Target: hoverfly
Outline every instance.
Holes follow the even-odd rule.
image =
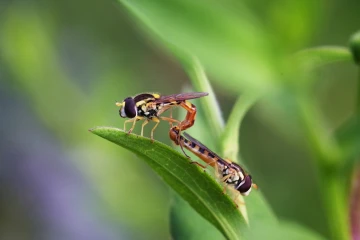
[[[172,127],[172,123],[178,123],[180,131],[190,128],[194,123],[196,115],[196,106],[186,100],[200,98],[209,94],[205,92],[194,92],[192,93],[183,93],[164,96],[160,96],[159,94],[151,93],[145,93],[139,94],[133,97],[128,97],[123,100],[123,102],[117,102],[116,105],[120,107],[119,113],[122,118],[132,118],[125,121],[124,124],[124,131],[126,131],[126,123],[133,122],[132,126],[128,132],[131,133],[135,126],[135,123],[140,120],[144,120],[141,131],[141,136],[143,136],[143,129],[146,124],[150,121],[156,122],[155,126],[151,129],[151,139],[153,140],[154,131],[160,122],[160,120],[164,120],[169,122]],[[187,112],[186,118],[181,122],[171,117],[166,117],[160,116],[162,113],[175,106],[180,106],[184,108]]]
[[[245,172],[243,168],[237,164],[231,161],[222,158],[208,148],[200,142],[188,134],[184,132],[184,137],[180,134],[179,130],[176,125],[169,132],[171,140],[178,145],[180,144],[204,161],[207,165],[203,165],[195,161],[191,162],[203,168],[205,168],[209,165],[215,168],[215,172],[221,180],[221,182],[225,183],[224,192],[225,192],[227,186],[231,185],[234,189],[242,195],[247,196],[251,192],[252,188],[257,189],[257,185],[253,183],[251,175]]]

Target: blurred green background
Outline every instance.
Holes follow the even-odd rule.
[[[170,193],[167,187],[142,160],[125,150],[90,134],[87,129],[101,125],[122,128],[124,120],[120,118],[115,102],[141,92],[178,93],[190,84],[187,76],[176,59],[148,38],[123,6],[116,1],[10,1],[0,0],[0,239],[170,239],[169,219]],[[288,140],[299,136],[291,136],[292,129],[286,129],[287,134],[282,134],[281,124],[273,125],[264,120],[270,112],[256,106],[246,117],[242,126],[241,139],[241,154],[273,210],[279,218],[301,223],[326,237],[329,233],[319,196],[316,177],[306,145],[306,139]],[[278,36],[285,29],[290,30],[279,45],[280,49],[268,49],[269,52],[295,52],[304,48],[319,45],[335,45],[346,46],[350,35],[360,28],[360,1],[354,0],[304,1],[300,4],[290,1],[252,1],[247,3],[253,14],[261,21],[264,31]],[[318,69],[316,73],[317,81],[312,92],[330,128],[334,129],[343,123],[353,111],[356,95],[356,68],[347,62]],[[216,78],[214,90],[226,120],[237,95],[229,90],[229,84],[224,87],[218,77],[209,74],[210,81]],[[169,144],[167,123],[161,123],[155,134],[156,139]],[[207,139],[199,133],[196,138]],[[151,126],[144,133],[149,136]],[[206,27],[213,28],[211,21]],[[291,19],[293,25],[287,26]]]

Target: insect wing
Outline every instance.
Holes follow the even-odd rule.
[[[182,101],[192,99],[200,98],[201,97],[206,96],[209,94],[206,92],[192,92],[190,93],[184,93],[169,95],[165,96],[161,96],[160,98],[155,100],[155,103],[166,103],[176,101]]]

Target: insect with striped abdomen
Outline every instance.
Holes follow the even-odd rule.
[[[227,186],[231,186],[239,193],[244,196],[246,196],[251,192],[252,188],[257,189],[257,185],[252,181],[252,177],[239,165],[229,160],[222,158],[212,151],[207,147],[197,140],[186,133],[182,136],[176,126],[171,128],[169,134],[172,141],[177,145],[181,145],[190,151],[197,156],[207,164],[203,165],[197,162],[193,161],[191,162],[205,169],[209,165],[215,168],[215,172],[222,182],[225,183],[224,189],[223,191],[225,192]]]

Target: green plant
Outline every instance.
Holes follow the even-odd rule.
[[[220,154],[237,162],[239,149],[239,134],[242,118],[254,103],[267,110],[267,121],[288,134],[288,129],[294,130],[294,134],[304,136],[319,179],[319,189],[325,211],[330,238],[335,239],[349,239],[349,185],[355,165],[354,160],[358,159],[359,134],[351,134],[359,129],[358,115],[359,103],[354,118],[337,131],[329,131],[324,117],[315,104],[315,100],[311,92],[317,76],[312,73],[314,69],[339,61],[350,61],[353,54],[356,64],[359,60],[358,34],[354,36],[351,43],[352,54],[348,48],[334,47],[323,47],[304,50],[289,58],[287,51],[274,52],[268,49],[279,49],[279,44],[273,36],[262,29],[258,20],[245,5],[229,1],[227,6],[214,1],[174,1],[165,3],[161,1],[135,1],[121,0],[120,2],[130,11],[154,40],[166,48],[178,59],[191,79],[195,90],[211,92],[210,97],[201,99],[200,104],[208,121],[216,147],[220,150]],[[277,239],[281,238],[294,239],[321,239],[322,237],[306,228],[276,218],[260,192],[253,192],[245,199],[247,208],[241,207],[241,216],[228,197],[221,194],[221,189],[208,174],[189,164],[187,159],[160,143],[151,144],[149,140],[141,137],[126,134],[116,129],[100,127],[90,130],[94,133],[134,152],[142,158],[184,199],[199,213],[210,222],[228,239]],[[213,76],[215,82],[231,93],[240,95],[230,114],[229,120],[224,126],[218,105],[209,82],[206,77],[204,67]],[[172,222],[172,229],[183,229],[185,218],[178,218],[177,222]],[[187,235],[200,240],[199,232],[188,229]],[[171,214],[178,215],[183,210],[174,208]],[[291,31],[282,33],[292,35]],[[270,24],[277,25],[276,20]],[[273,122],[274,118],[282,120]],[[197,227],[202,228],[201,221]],[[235,13],[241,11],[241,16]]]

